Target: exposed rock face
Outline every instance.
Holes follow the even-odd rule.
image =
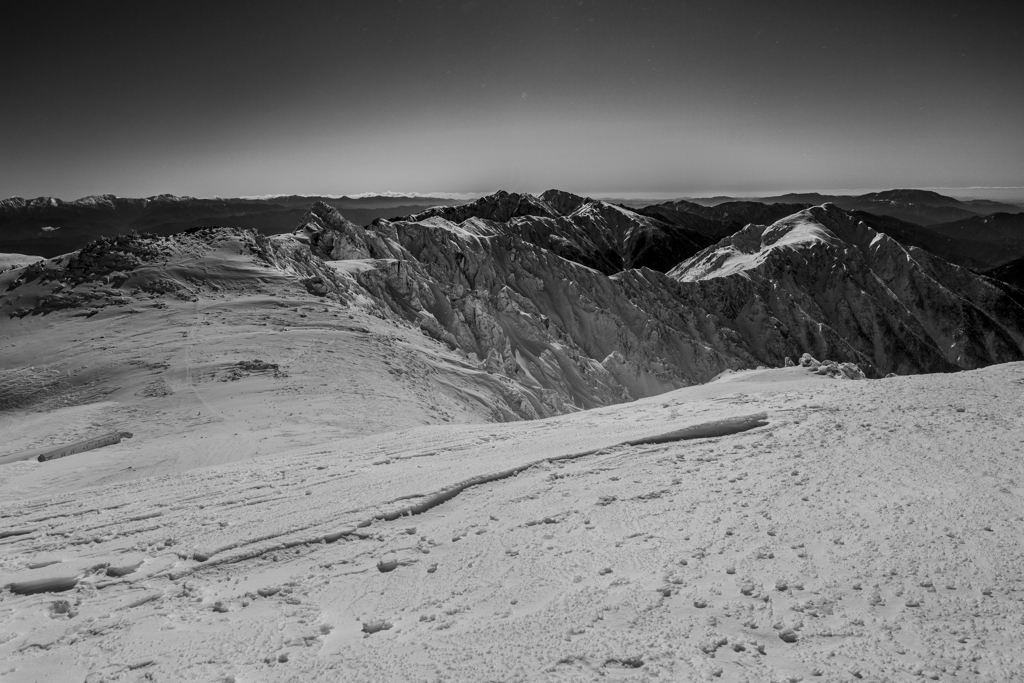
[[[776,346],[794,344],[819,356],[854,361],[871,374],[933,372],[972,368],[1024,358],[1024,308],[995,283],[914,247],[907,248],[831,204],[802,211],[767,227],[752,225],[679,265],[669,275],[682,283],[697,285],[708,299],[722,303],[715,311],[758,353],[774,354]]]
[[[304,218],[302,226],[293,233],[298,241],[306,243],[313,254],[327,260],[360,259],[368,256],[363,237],[363,230],[343,217],[337,209],[322,202],[316,202]]]

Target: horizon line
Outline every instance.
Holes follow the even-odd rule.
[[[644,199],[670,200],[677,199],[758,198],[780,196],[792,194],[815,194],[839,196],[853,196],[899,189],[954,192],[977,191],[1024,191],[1024,186],[926,186],[916,187],[826,188],[791,190],[780,190],[679,192],[608,191],[590,192],[570,192],[575,195],[600,199],[625,199],[633,201]],[[40,199],[56,199],[63,202],[72,203],[95,197],[111,196],[120,199],[148,199],[164,196],[199,199],[220,199],[265,200],[284,197],[301,197],[335,199],[400,198],[419,199],[448,199],[462,201],[471,201],[503,190],[497,189],[490,192],[400,192],[395,191],[347,193],[339,194],[290,192],[232,196],[216,195],[200,196],[184,194],[160,193],[139,197],[126,197],[112,193],[90,194],[69,201],[50,195],[42,195],[32,198],[14,195],[2,200],[22,199],[28,201]],[[543,191],[526,193],[539,196]]]

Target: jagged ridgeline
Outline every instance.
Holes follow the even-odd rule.
[[[201,296],[205,288],[230,289],[246,282],[291,281],[312,298],[323,297],[416,327],[510,387],[511,412],[524,419],[631,400],[706,381],[725,370],[783,365],[803,354],[857,366],[870,377],[975,368],[1024,358],[1024,312],[1020,291],[878,232],[851,212],[829,204],[813,207],[745,202],[695,213],[681,201],[638,210],[553,190],[537,196],[501,192],[461,206],[437,207],[399,219],[378,219],[361,228],[325,202],[314,203],[293,233],[265,237],[249,229],[200,229],[169,237],[133,236],[96,243],[77,253],[42,262],[8,275],[2,310],[20,316],[76,307],[89,311],[124,303],[132,291],[182,298]],[[243,277],[211,277],[221,271],[207,263],[200,271],[187,265],[219,249],[251,255],[256,266]]]

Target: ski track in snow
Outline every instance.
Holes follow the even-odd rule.
[[[533,422],[431,426],[339,439],[282,454],[41,495],[0,481],[0,612],[0,680],[360,681],[821,680],[1021,680],[1023,675],[1024,477],[1020,456],[1024,363],[962,373],[850,382],[812,376],[800,368],[734,373],[712,383],[630,403]],[[763,414],[758,426],[721,436],[649,443],[688,427]],[[66,460],[81,468],[103,456],[84,452]],[[24,462],[4,467],[37,468],[55,465]]]

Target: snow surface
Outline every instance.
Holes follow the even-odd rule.
[[[767,227],[753,225],[736,234],[723,246],[709,248],[708,253],[699,254],[677,267],[680,272],[686,270],[684,279],[688,281],[729,276],[743,273],[758,268],[775,250],[812,248],[816,244],[841,245],[839,238],[818,222],[805,210]]]
[[[639,401],[535,422],[426,426],[333,440],[279,455],[95,486],[95,471],[113,467],[100,450],[53,462],[6,465],[57,483],[28,497],[11,477],[1,483],[0,585],[11,586],[0,599],[0,653],[5,681],[124,679],[257,681],[562,680],[799,680],[822,674],[828,679],[912,680],[917,672],[936,679],[1014,680],[1024,668],[1020,611],[1024,477],[1020,451],[1023,363],[964,373],[854,382],[831,381],[798,368],[729,373],[714,382]],[[627,445],[693,425],[764,414],[767,425],[709,439]],[[30,592],[46,586],[74,586],[63,592]]]
[[[18,267],[28,265],[44,258],[39,256],[34,256],[16,253],[0,253],[0,271],[7,270],[14,267]]]

